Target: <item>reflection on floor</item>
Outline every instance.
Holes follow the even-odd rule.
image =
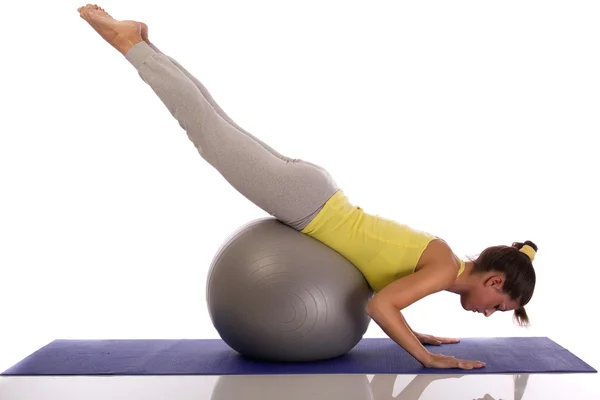
[[[321,399],[336,400],[415,400],[420,399],[424,391],[434,382],[446,380],[459,379],[466,375],[418,375],[413,377],[408,384],[398,394],[394,395],[398,375],[374,375],[369,383],[367,375],[291,375],[269,376],[222,376],[218,378],[212,393],[211,400],[228,400],[242,398],[260,398],[264,400],[279,400],[283,398],[290,400]],[[514,400],[521,400],[525,391],[529,377],[528,373],[517,375],[486,375],[498,379],[512,379]],[[491,393],[482,393],[480,398],[487,400],[497,400]]]
[[[600,380],[598,374],[492,374],[392,375],[336,374],[320,375],[238,375],[216,376],[199,375],[141,376],[72,376],[0,377],[0,400],[56,400],[73,400],[77,399],[96,400],[134,400],[138,399],[151,400],[165,399],[182,400],[283,400],[437,400],[441,399],[458,400],[499,400],[600,399]]]

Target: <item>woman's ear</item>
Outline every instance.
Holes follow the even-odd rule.
[[[494,287],[497,289],[501,289],[504,282],[504,278],[502,276],[498,275],[493,275],[489,277],[488,277],[485,282],[485,287]]]

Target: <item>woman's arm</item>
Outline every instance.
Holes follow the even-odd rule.
[[[390,284],[373,296],[367,305],[367,313],[381,328],[389,337],[401,346],[424,366],[428,365],[431,354],[421,343],[407,324],[400,310],[429,295],[445,289],[453,283],[459,270],[453,265],[437,265],[425,266],[413,274],[400,279]]]

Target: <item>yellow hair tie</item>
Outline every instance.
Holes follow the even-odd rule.
[[[536,253],[535,249],[532,247],[528,245],[524,245],[520,250],[520,252],[522,252],[528,255],[532,262],[534,260]]]

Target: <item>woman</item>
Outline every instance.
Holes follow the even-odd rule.
[[[484,367],[485,363],[430,353],[422,344],[458,343],[458,339],[442,338],[413,332],[402,315],[401,310],[428,295],[444,290],[459,294],[464,309],[489,316],[498,311],[513,311],[520,325],[529,321],[524,307],[532,297],[535,284],[535,275],[532,264],[537,248],[533,242],[515,243],[511,246],[496,246],[485,249],[476,260],[465,262],[457,257],[442,239],[399,223],[365,213],[362,209],[351,204],[326,170],[309,162],[285,157],[237,125],[219,108],[203,85],[173,59],[163,54],[149,42],[147,25],[139,22],[115,20],[100,7],[89,5],[78,9],[80,15],[108,42],[125,56],[177,120],[199,152],[233,187],[255,204],[284,223],[328,245],[351,261],[363,274],[375,293],[366,311],[385,333],[426,367],[471,369]]]

